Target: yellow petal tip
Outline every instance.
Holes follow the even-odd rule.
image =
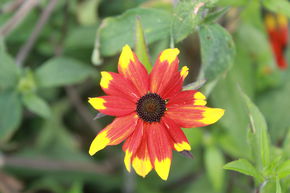
[[[91,149],[89,149],[89,155],[92,156],[96,153],[97,152],[95,152]]]
[[[107,109],[106,108],[104,105],[105,101],[106,103],[105,99],[99,97],[95,97],[93,98],[89,98],[88,102],[97,110]]]
[[[196,92],[194,95],[194,99],[201,99],[205,100],[206,99],[205,95],[204,95],[200,92]]]
[[[206,108],[204,112],[203,111],[203,116],[204,118],[200,121],[203,122],[205,124],[212,124],[216,122],[223,116],[225,111],[224,109],[216,108]]]
[[[193,97],[194,98],[194,102],[193,105],[200,106],[205,106],[207,102],[206,101],[206,97],[200,92],[196,92]]]
[[[271,30],[275,29],[276,27],[276,21],[273,15],[271,14],[267,14],[265,17],[265,23],[268,29]]]
[[[277,16],[278,22],[280,26],[280,27],[288,29],[287,28],[288,24],[288,20],[286,16],[281,14],[278,14]]]
[[[144,179],[148,173],[152,170],[152,166],[150,160],[146,158],[147,159],[141,159],[137,157],[134,157],[133,162],[132,160],[132,165],[135,171],[138,175],[143,177]]]
[[[127,69],[127,68],[130,63],[130,61],[135,62],[134,54],[133,53],[129,45],[126,44],[122,49],[121,56],[120,54],[119,61],[119,65],[121,68],[122,69]]]
[[[166,181],[168,179],[169,171],[170,171],[171,159],[167,158],[164,158],[166,159],[159,161],[157,158],[154,163],[155,169],[157,173],[160,177],[162,180]]]
[[[131,162],[132,152],[129,152],[128,149],[125,153],[124,162],[126,168],[128,172],[131,172]]]
[[[183,79],[183,80],[187,77],[189,69],[187,66],[183,66],[181,70],[180,74]]]
[[[102,132],[98,134],[93,141],[90,146],[89,153],[92,156],[99,151],[103,149],[110,143],[110,139],[107,136],[107,132]]]
[[[174,146],[175,150],[179,152],[182,151],[186,151],[184,150],[189,151],[191,150],[191,149],[190,145],[186,142],[184,141],[181,143],[175,143]]]
[[[162,62],[166,60],[170,64],[175,60],[180,52],[179,49],[175,48],[173,49],[166,49],[161,53],[160,58],[160,62]]]
[[[100,84],[102,88],[108,88],[110,83],[110,82],[113,78],[110,73],[106,72],[107,71],[102,71],[101,74],[101,79]]]

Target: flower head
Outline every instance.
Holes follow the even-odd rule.
[[[182,91],[182,85],[184,80],[188,73],[188,67],[183,67],[179,72],[178,67],[179,61],[177,57],[179,53],[179,49],[167,49],[161,52],[150,74],[146,70],[130,47],[124,46],[119,59],[118,68],[119,73],[107,72],[101,72],[102,77],[100,84],[107,96],[89,98],[89,102],[94,108],[102,113],[116,117],[114,121],[105,128],[96,136],[91,145],[88,153],[92,155],[109,145],[116,145],[125,140],[123,147],[125,154],[124,162],[127,170],[130,172],[132,166],[137,174],[144,177],[154,168],[159,176],[164,180],[168,178],[172,157],[172,149],[179,152],[184,151],[189,151],[191,148],[188,141],[181,128],[189,128],[205,126],[214,123],[220,119],[224,113],[224,109],[206,107],[206,97],[200,92],[196,90],[192,90]]]
[[[288,65],[286,59],[286,51],[288,43],[288,21],[286,16],[279,14],[275,14],[270,12],[266,12],[264,15],[265,24],[268,36],[269,41],[277,64],[280,69],[286,69]]]

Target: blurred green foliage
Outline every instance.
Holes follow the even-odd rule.
[[[17,192],[88,193],[115,193],[119,192],[130,193],[242,193],[246,192],[285,193],[290,191],[290,121],[289,117],[290,75],[289,69],[282,71],[277,68],[267,37],[262,16],[262,9],[283,14],[290,18],[290,3],[285,0],[194,0],[102,0],[59,0],[53,8],[52,13],[38,35],[34,35],[36,25],[53,1],[44,0],[40,1],[21,17],[14,18],[24,4],[32,0],[1,0],[0,5],[0,175],[0,192],[7,193]],[[149,70],[160,52],[167,47],[177,47],[181,49],[180,60],[181,66],[186,65],[190,68],[187,83],[197,82],[189,87],[197,87],[205,78],[206,82],[201,89],[208,96],[210,106],[224,108],[226,112],[224,117],[215,125],[205,128],[193,128],[184,130],[190,142],[194,159],[189,159],[174,153],[169,180],[164,183],[153,171],[144,179],[126,172],[123,165],[123,154],[120,147],[111,147],[90,158],[87,152],[91,141],[99,130],[111,122],[112,117],[104,117],[93,121],[96,113],[87,103],[87,97],[103,95],[99,85],[99,71],[116,71],[119,52],[125,43],[136,48],[136,52]],[[32,36],[36,36],[36,41],[24,59],[19,56]],[[290,48],[287,52],[288,63],[290,63]],[[12,29],[9,23],[16,24]]]

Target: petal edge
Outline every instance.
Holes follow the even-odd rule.
[[[212,124],[216,122],[223,116],[225,111],[224,109],[216,108],[206,108],[203,112],[203,114],[202,112],[203,118],[199,121],[201,122],[208,125],[208,124]]]
[[[160,161],[157,159],[155,159],[154,163],[154,167],[157,173],[161,178],[162,180],[166,181],[168,178],[170,170],[171,160],[170,158],[166,158]]]
[[[99,151],[103,149],[109,144],[110,140],[107,136],[107,131],[105,131],[97,135],[91,144],[90,148],[89,149],[89,154],[92,156]]]

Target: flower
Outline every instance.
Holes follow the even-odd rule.
[[[108,72],[101,72],[102,77],[100,83],[101,87],[108,96],[89,98],[89,103],[97,110],[105,114],[118,117],[114,121],[105,128],[96,136],[91,145],[88,153],[92,155],[109,145],[116,145],[126,140],[123,146],[123,150],[125,154],[124,162],[127,169],[130,173],[132,165],[138,175],[144,177],[154,168],[159,176],[164,180],[167,180],[169,173],[172,157],[172,148],[178,152],[191,150],[189,143],[181,128],[189,128],[205,126],[214,123],[222,117],[224,113],[224,109],[206,107],[206,97],[200,92],[196,90],[192,90],[182,91],[182,85],[184,80],[188,73],[188,67],[184,66],[179,72],[178,67],[179,61],[177,57],[179,53],[179,49],[167,49],[161,52],[150,74],[140,62],[135,54],[128,45],[123,47],[119,60],[118,67],[118,73]]]
[[[286,51],[288,43],[288,21],[286,16],[280,14],[276,14],[266,11],[265,12],[264,17],[266,30],[267,32],[269,41],[277,64],[279,68],[279,69],[284,70],[286,69],[288,65],[286,59]]]

